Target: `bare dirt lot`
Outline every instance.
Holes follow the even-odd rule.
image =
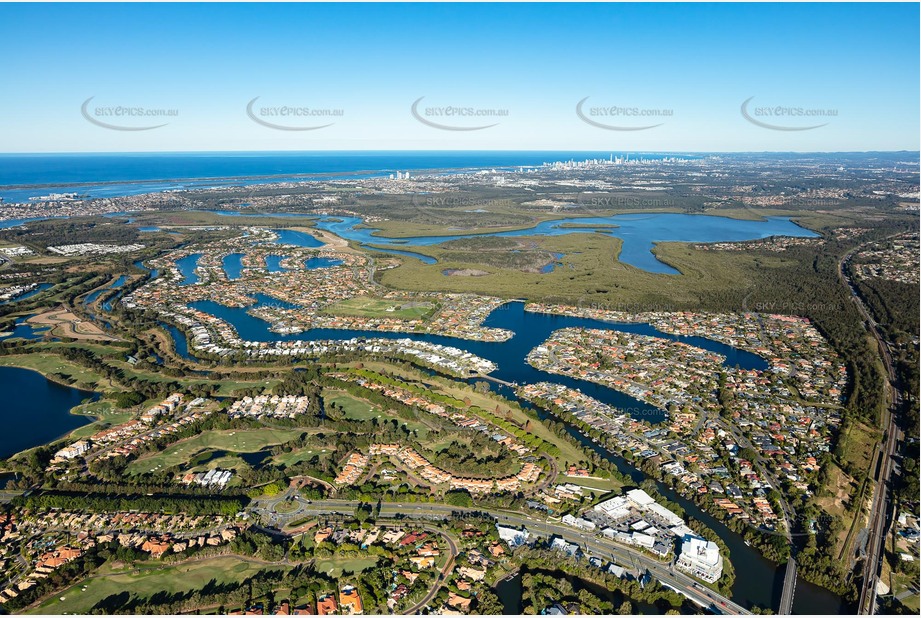
[[[38,326],[51,326],[53,334],[58,336],[90,341],[117,341],[118,339],[107,334],[100,328],[90,321],[82,319],[65,309],[54,309],[34,316],[28,319],[29,323]]]

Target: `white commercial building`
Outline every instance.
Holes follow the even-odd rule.
[[[585,519],[576,517],[570,514],[568,514],[562,517],[562,523],[569,526],[583,530],[590,531],[594,531],[596,527],[594,523]]]
[[[510,547],[514,548],[527,542],[530,536],[529,532],[526,528],[520,529],[497,524],[496,526],[500,539],[506,542]]]
[[[706,582],[711,583],[717,581],[722,573],[723,561],[717,545],[700,537],[688,534],[682,538],[681,552],[676,565],[679,569]]]

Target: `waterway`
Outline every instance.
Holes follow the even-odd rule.
[[[365,249],[417,258],[426,264],[436,264],[437,260],[429,256],[405,250],[400,247],[423,247],[471,237],[493,237],[555,236],[589,231],[618,238],[623,241],[619,261],[652,273],[680,275],[679,271],[658,260],[652,252],[656,244],[662,242],[689,242],[696,243],[735,242],[781,236],[813,238],[819,235],[800,226],[785,217],[768,217],[762,220],[743,220],[711,215],[694,215],[671,213],[639,213],[587,218],[574,217],[545,221],[527,228],[509,231],[436,236],[388,237],[378,229],[368,226],[358,217],[340,216],[315,218],[315,226],[357,243]],[[267,214],[235,210],[209,211],[226,216],[249,217],[263,217]],[[311,235],[291,230],[276,230],[287,238],[289,234],[301,234],[317,242]],[[311,217],[302,213],[271,213],[278,217]]]
[[[744,369],[766,369],[769,364],[761,357],[705,338],[667,335],[648,324],[636,323],[610,323],[592,319],[544,314],[524,311],[524,303],[518,302],[507,303],[491,313],[483,323],[488,327],[508,329],[516,334],[509,340],[502,342],[486,342],[465,340],[441,335],[409,333],[387,333],[368,330],[314,329],[295,334],[280,334],[270,331],[268,322],[247,313],[252,309],[267,306],[282,306],[280,301],[264,295],[257,299],[256,304],[246,308],[227,307],[211,300],[198,301],[190,304],[193,308],[214,315],[232,325],[242,339],[261,342],[307,340],[344,340],[359,338],[411,339],[460,348],[492,361],[499,366],[491,375],[504,381],[522,384],[548,381],[579,389],[585,394],[622,410],[635,418],[644,419],[654,424],[663,421],[666,415],[663,410],[622,393],[584,380],[547,373],[530,366],[525,359],[531,350],[545,341],[554,330],[565,328],[596,328],[668,338],[726,355],[726,366],[739,366]],[[505,396],[514,396],[510,389],[499,388]],[[285,308],[297,308],[286,303]]]
[[[342,264],[343,260],[325,257],[312,257],[305,260],[305,267],[310,270],[334,267]]]
[[[367,338],[409,338],[458,347],[497,363],[500,368],[491,375],[504,380],[519,383],[547,381],[566,385],[651,423],[661,422],[666,417],[662,410],[621,393],[589,382],[539,371],[525,362],[526,353],[542,342],[555,330],[562,328],[582,328],[605,329],[666,338],[706,349],[724,355],[726,365],[761,370],[768,368],[768,362],[756,355],[706,338],[670,335],[642,323],[612,323],[591,319],[526,312],[522,302],[510,302],[492,312],[484,322],[484,326],[510,329],[516,335],[506,342],[479,342],[434,335],[391,333],[357,330],[313,329],[300,334],[282,335],[269,331],[268,323],[247,313],[247,308],[229,308],[212,301],[200,301],[191,305],[197,309],[213,314],[233,325],[244,340],[272,341]],[[688,514],[710,526],[726,542],[737,575],[732,594],[733,600],[741,604],[777,608],[782,584],[783,566],[773,563],[745,544],[743,538],[662,483],[659,489],[664,496],[682,506]],[[829,591],[799,579],[793,607],[797,613],[834,614],[847,609],[843,600]],[[625,460],[592,442],[573,429],[573,433],[588,447],[594,449],[617,465],[618,469],[639,484],[646,476]],[[496,391],[511,399],[516,399],[513,389],[495,384]],[[253,307],[280,302],[263,295]],[[182,345],[177,341],[177,349],[187,347],[183,337]]]
[[[729,550],[729,558],[734,567],[736,575],[731,594],[731,600],[745,607],[755,605],[771,608],[777,612],[782,591],[785,566],[768,560],[752,547],[746,544],[743,537],[662,482],[656,481],[656,486],[659,493],[685,510],[687,516],[702,522],[717,534]],[[857,609],[850,605],[841,597],[824,588],[798,577],[793,607],[794,614],[816,615],[855,614]],[[569,433],[585,447],[593,450],[614,464],[618,471],[630,478],[636,485],[640,485],[647,477],[645,473],[633,466],[630,462],[589,439],[570,426]],[[544,419],[548,414],[540,410],[539,415]]]
[[[2,338],[20,338],[30,340],[38,340],[43,338],[51,329],[46,326],[42,326],[36,327],[26,321],[30,316],[26,316],[14,322],[14,327],[12,331],[7,331],[9,334]]]
[[[203,255],[200,253],[194,253],[176,261],[176,265],[183,277],[183,281],[179,285],[191,285],[198,282],[199,278],[195,271],[199,260]]]
[[[568,226],[614,225],[618,227],[596,229],[595,233],[603,234],[623,239],[619,261],[650,272],[664,274],[681,274],[677,270],[659,261],[651,251],[658,242],[693,242],[698,243],[731,242],[766,238],[771,236],[816,237],[816,233],[801,227],[784,217],[769,217],[764,220],[740,220],[716,216],[667,213],[647,213],[588,218],[566,218],[546,221],[525,229],[478,234],[464,234],[440,236],[422,236],[394,239],[371,227],[360,226],[362,219],[355,217],[325,217],[317,220],[316,227],[364,245],[384,245],[388,251],[395,251],[387,243],[399,240],[401,246],[428,246],[471,237],[492,237],[552,236],[586,232],[584,228],[574,228]]]
[[[0,305],[3,305],[17,302],[31,298],[52,287],[53,284],[49,283],[41,283],[35,288],[25,293],[13,298],[0,302]]]
[[[278,236],[275,244],[286,245],[291,245],[306,248],[316,248],[321,247],[325,244],[312,235],[301,231],[286,229],[275,229],[274,231]]]
[[[243,266],[242,261],[244,254],[240,253],[232,253],[224,257],[222,261],[222,267],[228,279],[232,281],[239,279],[242,275]]]
[[[0,408],[0,418],[5,429],[0,436],[0,458],[7,457],[23,450],[47,443],[77,428],[92,422],[92,417],[69,414],[70,410],[87,399],[98,400],[99,394],[60,385],[47,379],[38,372],[14,367],[0,367],[0,393],[28,393],[28,397],[8,396]]]
[[[288,257],[284,255],[265,255],[266,268],[269,273],[273,273],[284,272],[285,270],[281,263]]]

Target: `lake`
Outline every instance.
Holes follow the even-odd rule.
[[[78,405],[85,399],[98,400],[99,394],[60,385],[47,379],[37,372],[14,367],[0,367],[0,391],[7,393],[28,393],[27,397],[18,396],[6,397],[4,404],[0,408],[0,414],[4,427],[0,441],[0,457],[7,457],[23,450],[50,442],[75,429],[92,422],[93,418],[69,413],[70,409]]]
[[[477,237],[555,236],[574,233],[585,233],[587,229],[569,226],[617,225],[615,227],[598,229],[593,232],[619,238],[623,241],[619,261],[649,272],[676,275],[680,272],[658,260],[651,251],[658,242],[688,242],[697,243],[732,242],[761,239],[773,236],[805,237],[811,238],[819,235],[794,223],[785,217],[769,217],[763,220],[744,220],[708,215],[693,215],[669,213],[646,213],[587,218],[566,218],[546,221],[525,229],[477,234],[463,234],[440,236],[423,236],[392,238],[371,227],[358,227],[363,221],[357,217],[325,217],[317,220],[316,227],[364,245],[387,245],[389,241],[399,241],[400,246],[430,246],[448,241]],[[401,253],[392,247],[385,247],[390,252]]]

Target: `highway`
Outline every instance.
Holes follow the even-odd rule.
[[[622,566],[646,569],[653,577],[677,590],[695,603],[716,613],[750,615],[749,611],[718,593],[701,585],[694,579],[676,570],[671,562],[659,562],[648,556],[595,534],[585,533],[575,529],[512,511],[495,510],[486,512],[481,509],[458,507],[443,504],[417,503],[396,504],[392,503],[381,503],[380,518],[395,518],[408,517],[444,520],[466,513],[484,513],[504,524],[527,528],[532,534],[543,537],[558,536],[581,547],[585,553],[613,561]],[[280,527],[289,521],[307,516],[319,516],[332,514],[353,515],[360,501],[334,500],[308,501],[296,495],[290,498],[298,504],[298,508],[290,513],[279,514],[274,511],[274,505],[288,497],[278,497],[268,501],[261,501],[253,507],[256,513],[268,517],[273,524]]]
[[[877,583],[880,575],[888,527],[889,497],[888,492],[896,448],[901,439],[897,422],[901,399],[889,344],[883,337],[876,322],[860,297],[855,285],[847,275],[845,267],[852,255],[861,249],[862,245],[848,252],[838,263],[838,278],[846,285],[857,308],[865,321],[866,327],[876,341],[881,359],[887,375],[886,391],[888,404],[884,412],[881,425],[885,431],[883,444],[878,458],[870,471],[875,485],[875,489],[869,517],[867,551],[864,567],[864,575],[860,590],[858,613],[872,615],[876,612]]]

